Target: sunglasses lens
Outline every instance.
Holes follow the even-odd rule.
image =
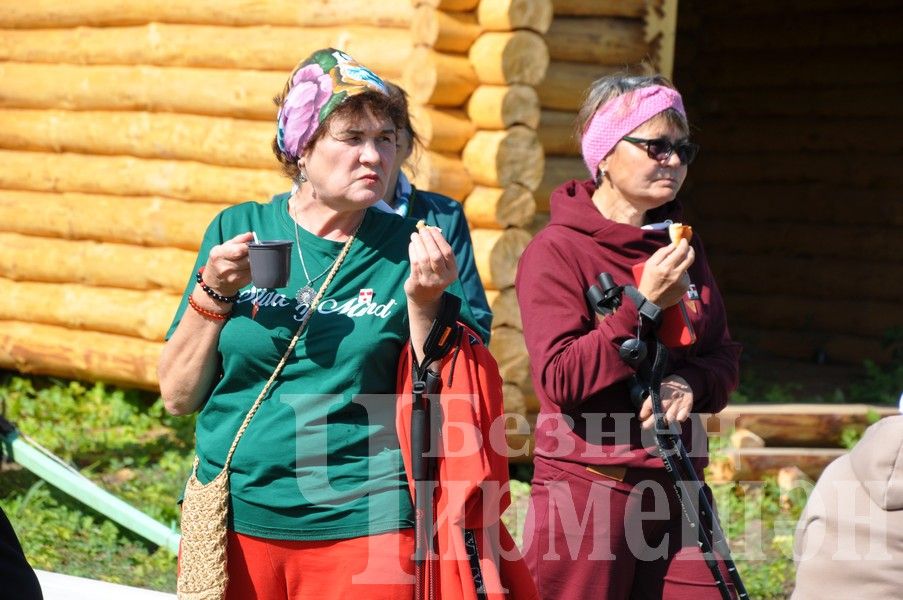
[[[669,140],[663,139],[657,139],[648,141],[648,153],[650,157],[660,161],[668,158],[674,150],[674,147]]]
[[[699,150],[699,146],[696,143],[686,142],[676,146],[675,151],[682,164],[687,165],[693,162]]]

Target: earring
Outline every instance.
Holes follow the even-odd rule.
[[[601,186],[605,176],[606,172],[605,168],[600,166],[598,169],[597,177],[595,183],[597,188]]]
[[[302,184],[308,181],[308,177],[306,173],[301,165],[299,160],[299,162],[297,165],[299,169],[299,172],[297,177],[300,184]]]

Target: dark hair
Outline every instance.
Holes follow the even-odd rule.
[[[363,115],[368,111],[372,112],[375,116],[389,119],[397,130],[406,127],[405,123],[409,122],[406,105],[399,102],[397,98],[371,90],[348,97],[331,112],[324,121],[320,123],[304,147],[299,149],[299,156],[303,154],[314,147],[316,143],[328,133],[331,124],[335,119],[352,118]],[[297,158],[291,157],[280,149],[275,135],[271,144],[274,155],[281,165],[283,173],[295,183],[299,182],[300,169],[297,164]],[[277,107],[281,107],[289,90],[288,85],[280,94],[274,97],[274,102]]]
[[[408,95],[403,88],[393,83],[386,82],[386,86],[389,95],[392,100],[398,103],[403,107],[404,115],[402,129],[406,130],[411,137],[411,143],[412,147],[421,145],[422,141],[413,126],[411,121],[409,109]]]

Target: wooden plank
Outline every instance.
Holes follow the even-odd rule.
[[[893,357],[881,338],[859,336],[829,332],[807,332],[759,327],[761,328],[746,327],[736,324],[731,328],[734,339],[742,343],[748,354],[769,356],[808,361],[818,361],[833,364],[861,365],[864,360],[871,360],[879,364],[889,364]]]
[[[288,180],[275,170],[246,169],[207,165],[190,162],[87,155],[63,153],[24,152],[0,150],[0,189],[46,192],[74,192],[131,196],[156,195],[189,201],[221,203],[234,203],[251,200],[263,200],[288,187]],[[53,165],[53,177],[48,177],[47,165]]]
[[[860,50],[865,47],[898,45],[903,44],[903,30],[899,27],[884,27],[879,25],[890,23],[900,23],[903,16],[898,7],[877,11],[864,11],[860,8],[843,12],[823,14],[814,19],[811,14],[784,12],[779,19],[771,15],[733,20],[729,19],[719,20],[717,27],[706,28],[706,41],[714,47],[728,50],[739,49],[753,50],[765,48],[794,50],[835,48]]]
[[[228,206],[224,204],[180,201],[166,198],[146,196],[121,196],[69,193],[52,193],[0,190],[0,231],[41,237],[122,243],[143,246],[172,247],[195,251],[199,248],[204,231],[215,215]]]
[[[518,29],[530,29],[541,34],[547,31],[552,21],[553,9],[551,0],[488,0],[480,2],[477,13],[480,26],[486,31],[512,31]]]
[[[0,368],[17,370],[21,372],[62,377],[90,381],[101,380],[130,387],[157,390],[156,369],[162,347],[161,343],[107,333],[73,330],[57,326],[11,321],[0,322]]]
[[[644,38],[644,24],[642,19],[628,19],[609,17],[594,18],[576,17],[556,17],[544,37],[548,45],[550,58],[554,61],[569,61],[599,65],[611,65],[615,66],[638,63],[650,55],[651,48]]]
[[[406,28],[340,26],[336,27],[310,28],[272,26],[232,27],[153,23],[131,27],[81,27],[61,29],[9,29],[0,31],[0,60],[17,62],[62,63],[93,65],[145,65],[280,71],[286,79],[299,61],[318,49],[333,47],[340,48],[383,76],[396,80],[401,74],[401,68],[413,50],[412,33]]]
[[[111,3],[107,0],[81,0],[77,2],[62,2],[58,0],[36,0],[28,2],[17,0],[0,0],[0,27],[23,28],[135,25],[156,22],[190,24],[239,26],[272,25],[315,27],[358,24],[382,27],[410,27],[414,4],[408,0],[388,0],[376,3],[369,0],[331,0],[327,2],[308,2],[301,5],[294,0],[200,0],[189,2],[182,0],[130,0],[127,4]]]
[[[893,59],[903,47],[896,47],[894,52],[882,47],[857,47],[855,52],[823,51],[812,50],[796,53],[793,60],[785,60],[789,50],[763,47],[746,51],[716,51],[712,53],[700,53],[694,58],[695,68],[707,73],[706,87],[711,90],[761,90],[791,87],[798,89],[814,87],[825,88],[852,87],[858,89],[866,86],[899,84],[903,77],[894,66],[897,62]],[[744,64],[744,69],[737,69],[736,64]]]
[[[477,21],[476,15],[470,12],[452,12],[442,11],[432,7],[421,5],[415,9],[414,20],[412,26],[414,41],[417,45],[429,47],[441,52],[467,52],[475,40],[481,33],[483,29]],[[380,37],[379,42],[384,43]],[[402,62],[397,65],[405,64]]]
[[[723,435],[738,429],[746,429],[763,438],[768,446],[801,447],[840,447],[844,430],[852,428],[861,432],[871,424],[872,414],[882,418],[900,413],[895,407],[860,404],[808,404],[730,404],[720,413],[709,417],[706,426],[710,435]]]
[[[0,148],[14,150],[34,150],[101,155],[123,155],[144,158],[192,161],[216,165],[274,170],[280,168],[270,147],[275,133],[274,123],[196,115],[178,115],[167,113],[108,111],[75,111],[16,109],[0,110]]]
[[[28,236],[10,233],[0,233],[0,241],[5,249],[0,255],[0,275],[10,280],[64,284],[74,283],[90,286],[101,286],[137,290],[161,290],[176,294],[183,293],[197,256],[196,252],[172,248],[154,248],[120,244],[62,240]]]
[[[512,32],[487,32],[482,34],[469,49],[468,56],[480,82],[484,84],[501,85],[522,84],[536,86],[545,77],[549,62],[548,48],[543,37],[535,32],[527,30],[520,30]]]
[[[549,65],[545,78],[537,86],[541,108],[576,112],[580,107],[591,83],[602,76],[618,72],[622,67],[586,64],[573,62],[557,61],[552,61]]]
[[[535,204],[533,196],[530,190],[518,184],[514,184],[501,188],[476,186],[464,202],[464,211],[471,228],[502,229],[509,227],[523,227],[531,223],[535,212]]]
[[[515,126],[505,130],[476,132],[467,143],[462,154],[462,161],[475,182],[487,186],[503,188],[513,184],[518,184],[530,190],[535,189],[543,179],[544,155],[535,131],[525,126]]]
[[[514,285],[517,263],[531,237],[526,231],[516,228],[509,228],[504,230],[474,229],[471,233],[473,242],[475,262],[483,284],[487,290],[503,290]]]
[[[789,88],[760,90],[752,95],[749,90],[723,90],[716,95],[703,94],[691,98],[687,105],[700,114],[713,115],[729,114],[738,117],[796,116],[809,118],[821,116],[832,117],[898,117],[903,115],[903,104],[891,100],[896,97],[898,87],[892,84],[868,86],[863,88],[818,88],[803,90]]]
[[[554,14],[556,18],[560,16],[615,17],[630,17],[641,18],[645,16],[647,0],[552,0]]]
[[[577,140],[575,128],[577,113],[570,111],[563,111],[543,110],[541,114],[540,123],[538,130],[539,138],[546,155],[580,156],[581,152]]]
[[[899,287],[887,283],[903,281],[903,265],[898,262],[872,263],[865,264],[859,259],[834,259],[827,268],[823,259],[774,256],[727,254],[710,255],[710,263],[721,288],[733,292],[801,295],[814,299],[827,299],[836,298],[899,301]]]
[[[899,229],[891,226],[865,226],[813,223],[809,224],[756,222],[752,220],[734,221],[706,219],[703,226],[697,228],[704,237],[708,249],[714,253],[718,252],[803,257],[840,258],[851,258],[868,257],[868,261],[883,262],[894,262],[900,258],[900,248],[903,238]]]
[[[156,291],[142,291],[95,287],[76,284],[61,285],[53,283],[18,282],[0,277],[0,321],[19,321],[64,327],[71,330],[97,331],[162,342],[182,295]]]
[[[0,62],[0,108],[21,108],[87,110],[123,110],[183,113],[275,121],[276,110],[271,98],[283,88],[287,74],[274,72],[142,66],[86,66]]]
[[[705,153],[724,152],[744,152],[753,149],[778,153],[820,152],[875,153],[903,154],[903,139],[896,136],[865,135],[864,132],[883,130],[887,123],[886,118],[816,118],[776,116],[739,118],[732,115],[705,117],[703,128],[695,137],[703,145]]]
[[[811,153],[807,154],[750,152],[727,154],[701,154],[697,162],[693,164],[694,176],[700,180],[715,183],[730,183],[740,185],[747,183],[786,183],[817,182],[842,185],[899,189],[900,175],[896,167],[903,156],[887,156],[853,157],[844,153]]]
[[[572,179],[577,179],[581,180],[589,178],[589,174],[581,158],[563,156],[546,156],[545,161],[545,167],[542,180],[534,195],[536,202],[536,210],[541,213],[549,211],[549,201],[551,193],[560,185]]]
[[[713,482],[740,481],[760,481],[769,476],[776,476],[780,469],[794,465],[815,481],[829,464],[847,452],[846,450],[831,448],[745,448],[724,450],[724,458],[713,460],[709,466],[707,479]]]
[[[827,298],[812,300],[802,295],[780,294],[762,294],[734,292],[724,295],[730,321],[752,327],[775,328],[808,332],[832,332],[871,337],[879,340],[886,332],[899,325],[901,320],[898,302],[863,299]]]
[[[785,183],[711,184],[707,182],[695,186],[687,194],[688,202],[704,220],[748,220],[752,222],[773,222],[830,224],[903,226],[903,202],[888,202],[887,190],[856,188],[846,185],[829,185],[823,182],[805,183],[795,182]],[[696,178],[691,169],[689,183],[693,183]]]

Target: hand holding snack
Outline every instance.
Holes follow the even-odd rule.
[[[692,227],[679,223],[675,223],[669,226],[669,233],[672,243],[656,251],[646,262],[638,288],[645,297],[660,307],[665,308],[676,304],[688,290],[690,281],[686,272],[695,260],[695,252],[689,244],[692,233]],[[687,244],[681,244],[680,240],[687,240]]]
[[[686,239],[688,243],[691,241],[693,233],[691,226],[680,223],[672,223],[668,229],[670,239],[673,244],[677,245],[681,239]]]

